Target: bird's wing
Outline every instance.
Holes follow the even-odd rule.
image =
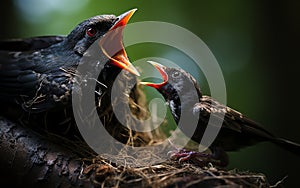
[[[200,130],[195,132],[200,132],[195,134],[194,138],[201,137],[203,136],[198,133],[203,134],[203,130],[205,130],[209,120],[209,118],[213,118],[215,121],[210,121],[213,125],[212,126],[218,127],[218,125],[214,125],[214,123],[218,122],[222,122],[222,126],[219,133],[217,138],[215,141],[216,145],[219,145],[223,148],[228,151],[237,150],[243,147],[254,144],[258,142],[263,141],[274,139],[274,136],[266,130],[260,125],[252,120],[248,118],[239,112],[219,103],[215,100],[208,96],[203,96],[200,101],[200,103],[198,103],[194,106],[194,110],[198,111],[200,113],[199,117],[200,117],[199,121],[200,126],[198,126]]]
[[[10,51],[19,52],[40,50],[41,49],[46,48],[52,45],[63,41],[65,37],[63,36],[43,36],[39,37],[35,37],[24,39],[16,39],[4,40],[0,41],[0,51]]]
[[[17,97],[31,97],[35,95],[35,91],[39,86],[39,73],[46,71],[47,67],[42,64],[43,60],[41,55],[39,54],[39,50],[47,48],[52,45],[59,43],[64,40],[64,36],[45,36],[43,37],[36,37],[24,39],[20,39],[8,40],[0,41],[0,101],[14,100],[16,96]],[[40,58],[40,61],[37,60]]]
[[[0,51],[0,101],[8,101],[12,100],[17,96],[30,96],[34,95],[34,91],[38,86],[38,74],[34,70],[35,65],[34,61],[30,61],[31,56],[23,52],[14,52]]]
[[[70,69],[64,71],[59,68],[53,67],[49,66],[49,61],[60,65],[63,63],[57,57],[53,57],[50,53],[51,58],[48,57],[42,51],[26,52],[14,52],[0,51],[0,104],[7,104],[16,103],[21,105],[26,111],[36,112],[43,111],[54,107],[57,101],[62,103],[69,95],[71,78],[73,76],[68,71]]]
[[[0,42],[0,100],[1,104],[8,104],[15,103],[20,104],[25,109],[29,111],[41,111],[46,110],[55,105],[55,100],[59,101],[64,100],[65,95],[69,95],[67,92],[71,89],[66,86],[70,81],[70,74],[61,69],[61,67],[64,63],[59,55],[55,55],[58,51],[58,47],[52,45],[59,44],[65,37],[37,37],[23,40],[4,41]]]

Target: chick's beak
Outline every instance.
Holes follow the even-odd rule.
[[[137,70],[128,59],[127,54],[124,48],[122,39],[123,37],[123,32],[124,28],[128,22],[131,17],[137,9],[133,9],[129,11],[118,16],[114,24],[101,40],[99,41],[99,45],[101,49],[105,56],[109,59],[111,63],[117,66],[122,69],[124,69],[130,72],[135,75],[140,76],[139,72]]]
[[[152,61],[146,61],[155,67],[159,72],[163,79],[164,80],[160,83],[144,82],[140,82],[140,84],[152,87],[156,89],[158,89],[165,85],[168,81],[168,76],[166,72],[165,73],[165,69],[166,67],[156,62]]]

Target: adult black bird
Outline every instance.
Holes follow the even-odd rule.
[[[200,88],[194,78],[188,73],[182,69],[166,67],[158,63],[150,61],[150,62],[160,73],[164,81],[160,83],[146,82],[141,82],[142,84],[150,86],[157,89],[162,94],[170,108],[173,116],[177,124],[181,121],[180,119],[183,113],[188,113],[187,120],[183,121],[184,124],[182,130],[184,133],[189,127],[189,121],[196,120],[196,128],[190,138],[195,142],[200,143],[207,126],[215,127],[214,126],[218,127],[217,123],[221,121],[221,126],[217,136],[210,146],[206,146],[212,151],[212,155],[203,154],[191,151],[183,150],[173,153],[173,157],[182,160],[190,159],[194,156],[210,157],[217,160],[216,164],[226,166],[228,162],[227,156],[224,151],[235,151],[245,147],[250,146],[263,141],[269,141],[275,144],[300,156],[300,144],[281,138],[275,136],[265,129],[259,124],[248,118],[239,112],[221,104],[211,97],[202,95]],[[197,102],[192,102],[192,97],[196,97]],[[209,122],[210,117],[215,120]]]
[[[98,83],[102,82],[107,85],[103,88],[97,87],[97,93],[103,93],[109,86],[117,75],[124,69],[135,75],[140,75],[129,61],[123,45],[122,39],[123,29],[136,9],[133,9],[119,16],[109,15],[101,15],[90,18],[80,23],[72,30],[68,36],[56,36],[36,37],[25,39],[0,41],[0,93],[1,115],[5,115],[15,120],[19,120],[24,124],[38,131],[45,131],[70,137],[81,137],[78,133],[75,125],[71,103],[71,96],[72,92],[79,92],[84,87],[89,87],[89,82],[100,79]],[[78,72],[77,67],[82,64],[89,71],[83,72]],[[108,106],[104,105],[98,107],[101,112]],[[90,88],[93,94],[96,88]]]
[[[68,36],[58,36],[36,37],[27,39],[9,40],[0,42],[0,100],[1,104],[16,104],[22,106],[23,109],[30,112],[39,112],[46,111],[54,107],[61,105],[69,104],[71,92],[73,88],[73,83],[78,81],[78,74],[84,78],[84,76],[75,71],[79,64],[84,63],[97,69],[99,63],[103,65],[108,63],[114,66],[118,67],[118,71],[125,69],[136,75],[139,74],[129,61],[123,46],[122,39],[122,30],[136,9],[133,9],[117,17],[113,15],[101,15],[90,18],[80,23],[72,30]],[[89,47],[99,39],[99,50],[93,54],[95,62],[85,62],[81,61],[83,56],[87,55]]]

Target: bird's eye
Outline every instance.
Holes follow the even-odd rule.
[[[91,27],[90,27],[86,30],[86,34],[90,37],[92,37],[96,35],[97,34],[97,30],[95,28]]]
[[[171,76],[173,77],[171,78],[176,78],[180,77],[181,73],[177,71],[176,71],[174,72],[173,72]]]

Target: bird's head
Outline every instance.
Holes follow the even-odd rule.
[[[194,104],[198,102],[202,96],[200,89],[195,79],[187,72],[179,68],[167,67],[160,64],[152,61],[147,61],[151,64],[158,70],[162,77],[163,81],[159,83],[147,82],[140,82],[140,84],[152,87],[158,90],[162,95],[170,107],[174,118],[176,122],[178,122],[182,110],[185,111],[191,111]]]
[[[200,89],[197,83],[197,82],[193,76],[184,70],[179,68],[169,67],[164,66],[156,62],[152,61],[147,61],[151,64],[156,68],[162,77],[163,81],[159,83],[147,82],[140,82],[140,84],[152,87],[156,89],[160,92],[162,93],[166,92],[170,93],[175,92],[180,92],[189,93],[189,91],[194,90],[196,89],[199,96],[201,97],[201,94]]]
[[[114,65],[120,68],[127,70],[136,75],[140,75],[136,69],[130,62],[125,51],[122,40],[124,27],[127,23],[136,10],[137,9],[133,9],[118,16],[112,15],[101,15],[90,18],[82,22],[75,27],[71,33],[67,36],[66,41],[68,48],[72,48],[74,52],[80,56],[84,55],[93,43],[98,42],[98,47],[99,45],[101,51],[101,55],[104,55]]]

